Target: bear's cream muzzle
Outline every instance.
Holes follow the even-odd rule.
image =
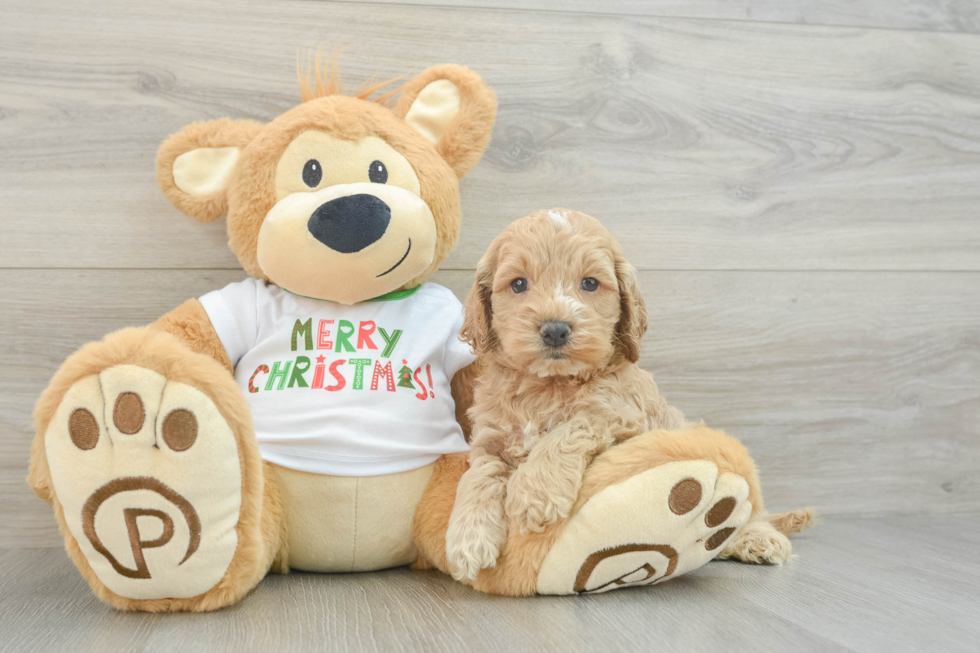
[[[268,213],[258,235],[257,256],[262,271],[272,282],[293,293],[313,298],[352,304],[394,291],[423,272],[433,261],[436,241],[435,221],[429,207],[418,195],[399,187],[374,183],[354,183],[330,186],[316,192],[293,193],[280,200]]]

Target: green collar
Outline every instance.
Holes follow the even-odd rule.
[[[420,289],[421,285],[410,288],[393,291],[377,297],[365,300],[357,303],[370,302],[392,301],[404,299],[414,294]],[[332,300],[325,300],[311,297],[292,292],[285,288],[281,288],[291,294],[309,299],[313,299],[317,301],[329,301],[333,303]]]
[[[388,293],[365,301],[370,302],[388,301],[399,300],[406,298],[416,293],[421,286],[420,285],[411,288],[393,291]]]

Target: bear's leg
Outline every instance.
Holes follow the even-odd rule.
[[[412,537],[418,551],[418,558],[413,566],[419,569],[435,568],[447,574],[451,574],[447,558],[446,539],[451,515],[455,501],[457,487],[462,476],[468,468],[468,453],[446,454],[436,461],[432,475],[419,503],[416,508],[412,531]]]
[[[582,489],[570,516],[537,533],[520,533],[513,525],[495,567],[483,570],[471,585],[482,591],[510,595],[591,593],[635,585],[652,584],[694,570],[718,555],[754,514],[762,518],[762,498],[755,466],[742,444],[724,434],[701,426],[678,431],[649,433],[619,444],[596,458],[587,470]],[[445,533],[454,502],[456,484],[466,467],[466,456],[461,454],[441,459],[416,514],[415,535],[420,554],[419,567],[433,566],[449,574],[445,553]]]
[[[284,571],[284,524],[280,494],[274,470],[260,459],[246,400],[226,368],[208,356],[196,353],[175,336],[152,328],[124,329],[82,349],[67,360],[40,398],[35,411],[35,437],[29,481],[38,494],[53,504],[69,555],[98,596],[119,609],[150,611],[208,611],[237,602],[271,569]]]

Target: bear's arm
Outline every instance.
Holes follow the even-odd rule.
[[[234,372],[234,367],[222,343],[203,306],[198,299],[190,299],[178,307],[172,310],[157,320],[151,327],[173,334],[185,342],[195,352],[205,354],[215,359],[227,368],[230,372]]]
[[[476,380],[482,368],[482,361],[479,359],[456,372],[451,382],[452,395],[455,403],[455,410],[456,418],[462,429],[465,438],[469,443],[471,430],[471,424],[467,412],[473,402],[474,389]]]

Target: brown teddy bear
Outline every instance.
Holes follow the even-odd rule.
[[[393,110],[369,98],[377,88],[345,97],[329,74],[304,88],[304,102],[267,124],[226,119],[192,124],[163,143],[156,162],[160,186],[175,208],[203,223],[226,214],[230,246],[251,278],[187,302],[146,327],[121,330],[83,348],[64,362],[37,403],[29,483],[39,496],[52,504],[70,556],[97,595],[117,608],[150,611],[218,609],[239,600],[269,572],[372,570],[408,564],[446,569],[445,536],[459,478],[466,469],[465,410],[471,400],[474,354],[458,339],[463,310],[450,291],[426,281],[456,244],[461,221],[458,180],[477,162],[489,142],[496,112],[495,96],[478,75],[461,66],[443,65],[426,70],[404,85]],[[516,595],[583,592],[656,582],[704,563],[699,525],[709,501],[722,488],[761,511],[754,466],[743,448],[728,437],[705,430],[695,448],[641,436],[595,459],[573,514],[538,533],[512,533],[496,566],[469,583],[485,591]]]

